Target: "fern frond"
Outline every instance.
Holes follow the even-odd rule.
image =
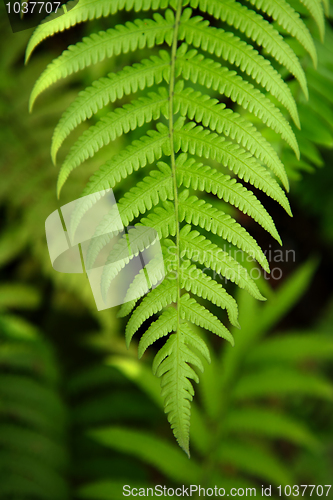
[[[122,238],[114,245],[108,257],[102,274],[101,283],[102,296],[106,296],[112,282],[115,278],[128,262],[140,253],[147,249],[156,242],[156,232],[165,238],[170,234],[174,235],[176,231],[176,224],[174,214],[167,213],[165,209],[158,207],[147,219],[143,219],[141,224],[129,230],[128,234],[124,234]],[[168,214],[168,218],[164,217]],[[146,221],[147,225],[143,225]],[[163,218],[165,221],[163,225]],[[130,245],[130,254],[129,252]]]
[[[202,12],[207,13],[237,29],[243,33],[265,49],[274,59],[282,65],[298,80],[305,95],[307,95],[307,85],[304,72],[296,55],[280,34],[260,15],[240,4],[235,0],[190,0],[190,6],[194,8],[199,8]]]
[[[186,9],[182,17],[179,38],[189,44],[222,58],[232,64],[234,64],[251,77],[280,101],[290,113],[296,125],[300,128],[299,118],[295,101],[287,84],[283,81],[281,77],[268,60],[258,54],[258,53],[252,46],[241,40],[232,33],[228,33],[221,29],[209,27],[209,22],[198,16],[190,19],[192,9]]]
[[[62,79],[75,72],[102,61],[107,58],[146,47],[152,47],[156,44],[161,44],[165,42],[170,45],[172,41],[174,17],[171,10],[167,10],[165,19],[159,14],[154,14],[154,19],[137,20],[133,23],[128,21],[125,25],[120,25],[115,28],[86,37],[80,42],[66,50],[60,57],[52,62],[45,70],[37,81],[32,91],[29,105],[31,110],[37,97],[45,90],[60,79]]]
[[[268,436],[272,438],[278,438],[287,440],[296,444],[304,445],[313,450],[318,448],[318,441],[310,430],[303,424],[299,421],[286,414],[258,407],[256,408],[246,408],[242,408],[233,410],[228,417],[226,425],[229,431],[233,433],[238,432],[261,436]]]
[[[60,169],[57,187],[58,195],[70,173],[111,141],[125,134],[132,140],[123,151],[107,160],[91,177],[82,194],[83,198],[72,214],[70,229],[74,234],[83,217],[106,193],[122,184],[124,195],[98,225],[88,248],[85,264],[89,271],[113,236],[134,221],[136,226],[121,236],[110,252],[102,271],[101,292],[105,298],[113,281],[130,261],[158,241],[163,254],[155,257],[133,277],[119,315],[131,314],[126,330],[127,344],[138,330],[146,330],[139,342],[139,357],[154,341],[166,337],[166,343],[155,356],[153,370],[160,376],[166,412],[177,441],[189,453],[190,402],[194,393],[191,380],[198,381],[197,371],[203,370],[201,356],[210,362],[208,349],[204,342],[191,328],[192,323],[234,343],[230,331],[200,301],[206,301],[226,311],[232,325],[238,326],[238,310],[236,302],[215,278],[217,274],[243,288],[259,300],[265,300],[247,270],[227,252],[222,250],[223,242],[228,242],[255,259],[269,273],[269,267],[265,256],[255,240],[240,223],[205,200],[194,196],[193,191],[212,194],[251,217],[281,243],[272,218],[251,190],[252,186],[276,201],[291,215],[289,203],[278,179],[288,191],[288,178],[279,156],[267,138],[277,133],[299,157],[299,146],[287,115],[299,126],[298,111],[288,81],[288,72],[297,79],[306,96],[307,84],[300,61],[283,35],[262,16],[270,16],[317,61],[314,43],[299,14],[284,0],[251,0],[248,7],[235,0],[82,0],[68,12],[58,17],[51,16],[33,35],[27,49],[27,58],[42,40],[84,21],[110,16],[124,9],[140,12],[138,19],[91,35],[66,50],[48,66],[36,83],[31,95],[31,107],[39,95],[54,83],[73,73],[109,58],[143,49],[147,58],[89,84],[65,111],[54,132],[51,154],[54,162],[61,146],[74,129],[100,111],[103,117],[83,133],[73,145]],[[300,0],[307,6],[322,31],[322,8],[319,0]],[[110,113],[109,104],[139,91],[143,94],[126,104],[120,103]],[[216,168],[200,163],[199,157],[212,162]],[[142,19],[145,10],[161,10]],[[143,168],[149,171],[135,178],[134,172]],[[206,18],[210,15],[217,20],[214,28]],[[329,94],[330,90],[314,87],[319,93]],[[219,26],[219,20],[228,25],[229,32]],[[159,85],[159,90],[148,93],[148,88]],[[203,16],[193,16],[193,9],[199,10]],[[206,273],[209,268],[215,273],[214,279]],[[128,178],[129,189],[121,182]],[[243,397],[239,387],[235,397]],[[220,237],[221,248],[214,243]],[[235,178],[225,174],[227,168]],[[140,127],[145,127],[138,140]]]
[[[166,265],[166,260],[159,254],[146,264],[145,268],[140,270],[133,280],[127,291],[124,301],[118,314],[118,317],[123,317],[128,315],[134,308],[138,300],[149,292],[149,284],[153,287],[163,280],[166,266],[169,272],[170,272],[172,268],[171,262]],[[150,283],[147,282],[147,275],[148,275]]]
[[[330,1],[328,0],[322,0],[324,7],[324,11],[326,16],[329,17],[330,13]]]
[[[187,346],[193,347],[199,352],[208,363],[211,363],[211,359],[208,347],[201,337],[192,329],[190,327],[187,323],[182,323],[180,329],[181,327],[181,331],[185,336],[185,342]],[[204,369],[199,362],[197,365],[200,370]],[[196,363],[193,364],[196,366]]]
[[[317,64],[317,52],[313,40],[309,31],[305,24],[298,14],[290,5],[286,0],[249,0],[250,3],[270,16],[292,36],[297,39],[300,44],[305,48],[311,57],[315,68]]]
[[[243,441],[237,440],[233,441],[225,440],[222,447],[219,450],[219,457],[223,465],[230,464],[239,470],[246,474],[253,475],[259,475],[269,483],[277,484],[294,484],[294,479],[293,475],[285,464],[280,460],[276,456],[271,450],[266,450],[252,445],[244,440]]]
[[[168,419],[174,432],[176,438],[179,444],[189,456],[189,434],[190,412],[190,403],[193,398],[194,392],[192,384],[189,380],[199,381],[198,375],[191,366],[192,365],[202,371],[202,363],[199,357],[191,351],[190,347],[195,347],[209,363],[210,359],[207,347],[200,337],[197,336],[191,329],[188,324],[183,322],[179,324],[179,335],[171,334],[167,341],[154,358],[153,367],[153,371],[157,376],[161,377],[162,397],[164,398],[165,410],[168,414]]]
[[[230,98],[239,105],[253,113],[259,118],[269,127],[282,136],[282,137],[292,148],[299,158],[299,150],[295,136],[289,124],[283,116],[279,109],[266,97],[250,83],[244,80],[235,72],[231,71],[210,59],[205,59],[203,55],[198,54],[196,50],[192,50],[183,54],[187,47],[183,47],[178,53],[177,60],[177,66],[178,74],[182,76],[185,80],[191,80],[194,84],[198,83],[206,87],[216,90]]]
[[[171,209],[173,208],[173,204],[169,202],[164,202],[162,207],[156,207],[146,218],[142,218],[139,224],[136,225],[139,227],[143,224],[149,228],[152,228],[156,231],[160,238],[166,238],[170,235],[174,236],[176,233],[176,229],[177,223],[174,212]]]
[[[158,320],[154,321],[143,335],[140,340],[139,347],[139,357],[142,357],[146,349],[151,345],[157,340],[167,335],[177,328],[177,313],[175,309],[171,307],[165,311],[159,316]],[[131,340],[129,338],[128,342]]]
[[[148,177],[144,178],[138,185],[133,188],[113,207],[96,228],[92,239],[88,248],[86,259],[86,268],[92,269],[97,257],[101,251],[111,240],[114,236],[123,230],[123,226],[119,227],[119,215],[124,226],[128,226],[131,221],[141,213],[145,213],[162,200],[173,199],[173,195],[171,178],[168,170],[160,171],[153,170]],[[79,220],[84,212],[88,207],[88,202],[85,208],[73,214],[75,219],[72,219],[72,229],[75,233]],[[145,223],[144,218],[140,222]]]
[[[331,384],[328,380],[321,376],[310,373],[303,373],[296,369],[276,366],[276,367],[264,369],[254,374],[248,374],[236,387],[234,391],[234,398],[240,401],[249,398],[260,398],[272,396],[274,394],[305,394],[325,399],[329,401],[333,401],[333,389]]]

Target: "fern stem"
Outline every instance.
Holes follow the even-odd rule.
[[[170,139],[171,161],[172,174],[174,197],[174,202],[176,226],[176,256],[177,260],[176,264],[177,294],[177,321],[176,325],[177,345],[177,353],[180,353],[180,334],[180,299],[181,295],[180,278],[180,243],[179,212],[178,191],[176,173],[176,163],[174,141],[174,118],[173,114],[174,106],[174,91],[176,78],[175,73],[176,56],[178,45],[178,36],[180,20],[182,12],[182,0],[177,0],[177,4],[174,29],[172,46],[171,51],[169,95],[169,135]],[[179,442],[180,445],[189,456],[188,444],[184,438],[184,442]],[[179,384],[179,376],[177,373],[177,384]],[[177,363],[178,368],[181,363]]]
[[[179,209],[178,196],[178,192],[176,176],[176,166],[174,142],[174,119],[173,115],[174,103],[175,71],[176,55],[178,43],[178,34],[181,14],[182,12],[182,0],[178,0],[176,13],[172,47],[171,52],[171,59],[170,66],[171,64],[169,91],[169,131],[171,151],[171,163],[173,183],[176,229],[177,264],[177,290],[178,288],[177,297],[177,332],[179,328],[180,318],[179,310],[180,296],[180,257],[179,226],[179,218],[178,213]]]

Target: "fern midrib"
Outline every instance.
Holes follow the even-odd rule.
[[[176,76],[176,57],[178,45],[178,37],[181,14],[182,14],[182,0],[177,0],[177,6],[171,52],[171,63],[169,93],[169,129],[171,156],[171,163],[173,184],[176,227],[176,241],[177,263],[176,271],[177,275],[177,319],[176,328],[177,350],[176,378],[177,390],[178,395],[181,383],[181,367],[182,361],[180,353],[180,300],[181,296],[180,291],[180,239],[178,189],[177,185],[175,152],[174,135],[174,119],[173,115],[174,109],[174,91]],[[182,442],[179,443],[186,453],[189,455],[189,451],[187,447],[187,437],[183,435],[181,436]],[[179,403],[176,407],[178,421],[182,422],[182,414],[179,408]],[[180,424],[180,428],[182,432],[182,427]]]

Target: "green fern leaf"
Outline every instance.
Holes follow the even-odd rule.
[[[121,238],[113,247],[108,257],[102,274],[101,285],[101,289],[104,296],[106,296],[112,282],[129,261],[156,242],[156,232],[160,237],[167,238],[170,234],[174,236],[176,232],[176,222],[174,214],[165,208],[157,207],[147,218],[141,219],[141,223],[137,225]],[[131,251],[129,254],[129,242]],[[92,264],[94,261],[88,261]]]
[[[332,384],[321,376],[309,373],[303,373],[298,370],[280,366],[282,367],[275,367],[262,370],[253,374],[249,374],[235,387],[234,394],[235,399],[240,400],[251,398],[261,398],[269,396],[273,394],[304,394],[330,401],[333,401],[333,391]]]
[[[173,195],[171,171],[169,166],[161,162],[160,161],[157,165],[160,170],[152,170],[149,175],[146,177],[124,195],[124,197],[120,199],[117,205],[124,226],[127,226],[134,218],[139,216],[140,213],[143,214],[161,201],[173,200]]]
[[[103,271],[101,285],[102,291],[105,297],[114,279],[130,260],[146,249],[156,241],[155,233],[151,231],[153,228],[160,238],[166,238],[170,235],[175,235],[176,231],[176,222],[174,214],[168,210],[171,206],[166,204],[164,208],[158,207],[146,218],[142,218],[140,224],[137,224],[135,228],[131,229],[128,234],[124,234],[120,241],[115,244],[108,257]],[[110,240],[110,236],[106,235],[103,239],[97,239],[97,244],[92,244],[88,251],[87,263],[88,268],[92,268],[98,254],[101,250]],[[131,254],[127,251],[130,242]]]
[[[151,286],[155,286],[164,279],[164,269],[163,264],[166,264],[160,254],[159,254],[146,264],[145,268],[140,270],[140,272],[136,275],[128,289],[127,293],[118,315],[120,317],[127,316],[134,308],[139,299],[148,293],[150,288],[147,279],[147,275],[148,275]],[[171,263],[168,263],[168,269],[170,272],[172,268]]]
[[[157,340],[167,335],[177,328],[177,311],[173,308],[169,308],[160,315],[158,319],[150,325],[150,326],[140,339],[139,348],[139,352],[138,354],[140,358],[147,348],[151,345]],[[130,337],[128,337],[128,342],[130,341]]]
[[[197,303],[194,298],[190,298],[189,294],[184,294],[181,298],[180,303],[181,305],[180,310],[180,314],[181,318],[186,320],[208,330],[225,339],[229,341],[234,346],[234,341],[232,335],[224,325],[209,311],[201,305]]]
[[[198,357],[194,355],[188,347],[186,341],[187,337],[191,339],[188,343],[191,345],[192,335],[188,335],[188,325],[184,324],[178,324],[179,334],[171,334],[165,344],[155,357],[153,365],[153,371],[157,376],[161,377],[162,397],[164,398],[165,410],[168,414],[168,419],[174,432],[176,438],[179,444],[189,456],[189,436],[190,414],[190,402],[193,400],[194,390],[190,380],[199,381],[198,377],[196,373],[189,363],[201,367],[201,363]]]
[[[160,124],[159,132],[153,131],[149,131],[147,135],[143,137],[139,140],[134,142],[115,158],[111,160],[101,167],[99,171],[94,174],[84,190],[82,196],[86,196],[107,189],[112,188],[122,179],[124,179],[134,171],[144,167],[148,163],[152,163],[157,159],[161,158],[162,154],[170,155],[168,139],[168,129]],[[68,176],[61,170],[59,175],[57,191],[58,195]]]
[[[330,8],[330,4],[329,0],[323,0],[324,9],[325,13],[326,16],[329,17]]]
[[[252,186],[276,201],[291,215],[289,202],[278,181],[288,190],[288,178],[277,152],[266,138],[268,131],[281,137],[299,157],[299,146],[287,115],[299,126],[298,113],[287,73],[295,77],[307,97],[307,82],[299,60],[286,39],[263,15],[269,16],[317,61],[314,43],[298,12],[284,0],[249,0],[248,7],[235,0],[82,0],[61,16],[52,15],[34,32],[27,49],[27,60],[38,44],[46,38],[85,21],[111,16],[122,10],[139,12],[138,19],[91,35],[66,50],[48,66],[36,83],[31,95],[30,107],[40,94],[54,83],[73,73],[109,58],[144,49],[146,58],[90,83],[77,97],[63,114],[54,133],[51,152],[54,163],[61,146],[75,128],[100,111],[103,117],[83,133],[71,148],[60,169],[57,187],[58,196],[70,173],[112,141],[125,134],[131,139],[144,126],[141,138],[132,141],[123,151],[107,160],[91,177],[71,218],[70,231],[74,233],[83,217],[105,193],[122,186],[124,193],[115,207],[101,221],[89,246],[86,263],[89,270],[113,235],[122,230],[118,225],[135,223],[135,227],[121,237],[111,250],[102,273],[101,292],[105,296],[116,277],[132,259],[159,239],[163,254],[154,258],[133,277],[119,315],[131,314],[126,329],[127,344],[138,330],[145,330],[139,342],[139,357],[158,339],[167,338],[155,357],[152,369],[160,376],[165,409],[175,436],[182,448],[189,454],[190,405],[194,392],[191,380],[198,381],[197,371],[203,370],[201,357],[210,362],[207,345],[191,328],[192,323],[232,342],[233,338],[223,323],[198,301],[211,303],[226,311],[232,325],[238,326],[238,309],[235,301],[216,279],[216,275],[233,282],[260,300],[265,300],[246,269],[222,249],[224,241],[253,256],[268,273],[269,267],[264,254],[254,239],[241,224],[204,199],[206,192],[230,204],[251,217],[281,243],[272,218],[251,190]],[[323,10],[319,0],[301,0],[323,32]],[[249,379],[256,394],[265,396],[270,379],[268,375],[263,383]],[[117,103],[111,113],[107,106],[139,91],[143,94],[128,104]],[[327,85],[313,84],[315,91],[331,98]],[[328,388],[309,380],[313,391],[328,394]],[[275,390],[286,391],[283,376]],[[242,387],[237,386],[234,397],[242,400]],[[239,459],[237,450],[231,450],[236,464]],[[196,197],[192,191],[202,191],[203,200]],[[160,86],[157,92],[147,92],[152,86]],[[193,16],[193,9],[198,9],[203,16]],[[209,16],[215,17],[214,27],[209,24]],[[122,223],[115,226],[115,220],[120,215]],[[264,457],[258,453],[256,467]],[[206,158],[208,165],[203,165],[198,158]],[[214,279],[208,275],[208,268],[215,274]],[[225,169],[231,171],[233,178],[225,174]],[[144,168],[144,175],[134,173]],[[221,248],[214,243],[219,237]],[[279,465],[273,464],[278,476]],[[123,181],[128,179],[128,190]]]
[[[318,449],[318,442],[310,430],[306,428],[303,424],[287,415],[282,413],[262,408],[242,408],[234,410],[229,414],[226,425],[229,431],[233,433],[238,432],[244,433],[252,435],[265,436],[287,440],[296,444],[304,445],[311,449]]]
[[[128,429],[125,427],[113,426],[102,429],[94,430],[89,432],[89,436],[93,437],[102,444],[107,446],[122,453],[128,453],[142,461],[150,465],[167,477],[171,478],[176,484],[186,480],[186,484],[194,484],[197,477],[200,472],[200,465],[194,460],[189,461],[175,446],[165,439],[158,437],[155,433],[138,430]]]
[[[128,226],[131,221],[141,213],[144,213],[159,203],[160,200],[173,199],[173,195],[170,172],[164,172],[153,170],[148,177],[144,178],[142,182],[125,194],[124,198],[120,199],[118,203],[103,219],[96,229],[92,240],[89,246],[86,258],[86,265],[88,269],[92,268],[98,255],[105,246],[111,239],[114,236],[123,230],[123,226],[117,227],[119,223],[119,214],[124,226]],[[83,213],[80,209],[79,216],[75,212],[74,224]],[[72,228],[75,232],[76,225]]]
[[[224,441],[223,446],[219,451],[219,457],[223,465],[224,464],[230,464],[239,470],[251,475],[258,475],[264,478],[268,483],[272,483],[276,485],[285,484],[293,484],[295,481],[292,474],[285,464],[281,460],[277,459],[275,454],[270,451],[261,449],[259,446],[253,446],[253,445],[243,441]]]
[[[156,231],[160,238],[168,238],[170,234],[175,237],[177,224],[174,212],[170,209],[173,208],[173,204],[169,202],[164,202],[162,207],[158,207],[153,209],[153,210],[146,218],[142,218],[140,223],[135,226],[139,228],[142,224],[148,227],[148,228],[152,228]]]
[[[177,299],[177,286],[175,280],[166,279],[156,288],[149,293],[135,310],[127,324],[125,333],[128,346],[134,334],[147,319],[158,312],[163,308],[172,303],[175,303]],[[147,347],[143,348],[144,342],[144,334],[140,341],[143,351],[139,351],[139,358]]]

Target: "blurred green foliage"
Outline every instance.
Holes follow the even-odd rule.
[[[44,220],[57,206],[55,187],[57,172],[50,161],[49,148],[52,131],[62,109],[67,107],[83,79],[103,74],[103,68],[98,66],[70,79],[66,94],[59,85],[56,98],[47,97],[32,116],[27,114],[28,97],[34,81],[54,52],[70,43],[71,34],[50,41],[24,69],[23,54],[30,32],[12,33],[1,9],[0,109],[1,113],[0,263],[0,498],[5,500],[60,499],[120,500],[123,486],[148,487],[157,484],[171,486],[198,484],[205,487],[220,486],[226,488],[285,484],[331,484],[333,468],[333,396],[332,369],[333,347],[332,282],[333,260],[332,241],[333,229],[332,192],[333,81],[332,32],[328,26],[326,44],[319,51],[319,74],[309,68],[310,105],[301,102],[301,119],[305,126],[298,134],[302,155],[302,163],[296,164],[287,151],[280,151],[291,175],[297,182],[292,185],[292,205],[303,234],[286,227],[284,237],[296,247],[296,263],[287,266],[282,281],[259,279],[259,286],[268,299],[266,304],[257,303],[245,292],[239,293],[241,331],[234,331],[236,347],[224,346],[217,339],[211,344],[212,362],[206,369],[197,388],[198,398],[192,409],[191,460],[187,459],[174,442],[161,406],[159,383],[151,373],[151,351],[139,365],[135,344],[127,352],[123,338],[123,324],[113,309],[98,314],[85,276],[63,275],[51,269],[44,234]],[[78,197],[87,179],[106,149],[84,169],[75,172],[61,204]],[[316,249],[317,259],[307,259],[311,249]],[[285,221],[276,208],[277,226]],[[113,145],[116,151],[123,146],[124,138]],[[324,167],[314,173],[314,167]]]

